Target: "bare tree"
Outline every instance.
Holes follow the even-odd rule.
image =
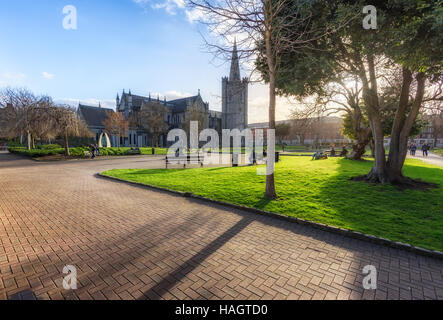
[[[283,140],[284,138],[288,137],[291,131],[291,126],[289,123],[283,122],[285,123],[280,123],[276,125],[275,131],[275,135],[279,141],[283,151],[284,151]]]
[[[198,122],[198,126],[200,129],[204,129],[208,127],[208,118],[206,117],[206,113],[204,109],[200,108],[197,104],[198,103],[193,103],[187,110],[185,114],[185,120],[183,124],[183,130],[185,130],[188,134],[190,129],[190,125],[191,121]]]
[[[432,129],[432,136],[434,140],[434,147],[437,146],[439,138],[443,138],[443,108],[439,109],[441,110],[434,110],[434,111],[430,116],[430,125]]]
[[[48,104],[51,101],[49,97],[41,96],[39,97],[27,89],[21,88],[6,88],[0,92],[0,106],[4,107],[8,106],[8,112],[6,124],[9,135],[18,136],[25,134],[27,138],[27,149],[30,150],[34,144],[35,135],[44,128],[44,123],[47,119],[47,111]]]
[[[69,145],[69,137],[80,136],[81,129],[79,128],[83,127],[81,120],[77,116],[75,111],[72,107],[64,105],[53,105],[50,111],[53,129],[59,136],[63,137],[65,152],[65,156],[70,156]]]
[[[125,135],[128,130],[129,126],[129,122],[125,119],[122,113],[117,111],[118,112],[107,112],[107,116],[105,120],[103,122],[103,127],[104,125],[106,131],[111,135],[116,135],[117,137],[117,145],[119,150],[120,148],[120,140],[123,135]]]
[[[316,30],[307,27],[311,22],[312,14],[303,8],[303,1],[283,0],[189,0],[191,7],[202,12],[203,18],[201,22],[208,26],[210,32],[221,40],[217,43],[210,43],[205,40],[210,49],[218,56],[222,55],[226,58],[226,53],[231,53],[234,38],[236,37],[240,58],[248,58],[266,66],[266,76],[258,81],[266,81],[269,85],[269,126],[270,130],[275,130],[276,88],[276,77],[280,67],[280,54],[293,52],[310,46],[311,42],[332,30]],[[265,196],[271,200],[277,197],[274,180],[274,163],[268,160],[267,165],[266,189]],[[275,149],[275,144],[270,144],[267,151],[273,155]]]
[[[152,134],[154,147],[159,147],[159,139],[160,135],[165,134],[168,129],[168,125],[166,121],[166,116],[168,111],[167,107],[158,102],[152,101],[150,102],[144,102],[138,114],[139,123],[144,129]]]
[[[301,146],[305,144],[305,141],[309,134],[312,132],[313,118],[307,117],[299,112],[298,110],[292,110],[290,115],[291,123],[291,130],[290,135],[293,137],[297,137],[300,142]]]
[[[364,116],[365,112],[362,97],[362,87],[360,82],[354,77],[344,71],[342,74],[335,75],[329,84],[323,86],[321,92],[314,99],[313,104],[305,103],[304,115],[309,118],[312,114],[323,114],[327,116],[336,115],[345,115],[346,120],[349,121],[350,128],[352,132],[351,138],[353,139],[352,150],[348,157],[355,160],[360,160],[365,152],[367,146],[370,142],[371,138],[371,130],[368,123],[364,121]]]

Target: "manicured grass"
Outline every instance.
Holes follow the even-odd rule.
[[[210,198],[262,209],[370,234],[431,249],[443,251],[443,168],[426,164],[418,160],[407,160],[404,171],[407,176],[438,184],[440,188],[429,191],[408,190],[400,191],[388,185],[374,185],[363,182],[350,181],[350,178],[367,173],[373,164],[369,161],[355,161],[339,158],[317,161],[312,161],[307,157],[282,157],[282,161],[276,165],[276,186],[279,199],[271,202],[264,198],[265,176],[256,175],[256,167],[221,168],[129,170],[113,170],[104,172],[105,175],[191,193]]]

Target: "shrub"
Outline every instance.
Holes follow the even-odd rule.
[[[26,156],[35,158],[37,157],[41,157],[51,155],[62,154],[66,151],[62,148],[54,149],[34,149],[28,150],[24,147],[12,147],[8,148],[9,152]]]
[[[39,149],[46,150],[54,149],[57,149],[64,148],[60,145],[56,144],[50,144],[46,145],[40,145],[35,148]]]

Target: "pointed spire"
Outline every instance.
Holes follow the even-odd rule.
[[[101,108],[101,102],[99,102],[99,108]]]
[[[198,90],[198,95],[199,97],[201,92],[199,88]]]
[[[149,101],[151,101],[151,93],[149,91]]]
[[[129,89],[129,95],[131,95],[131,89]]]
[[[240,81],[240,73],[239,60],[237,48],[236,39],[234,41],[234,45],[231,62],[230,76],[229,79],[231,81]]]

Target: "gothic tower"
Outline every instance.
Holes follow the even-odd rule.
[[[230,76],[222,78],[222,125],[223,129],[238,129],[242,130],[248,127],[248,79],[246,78],[241,79],[240,75],[239,58],[236,43],[234,47],[231,61]]]

